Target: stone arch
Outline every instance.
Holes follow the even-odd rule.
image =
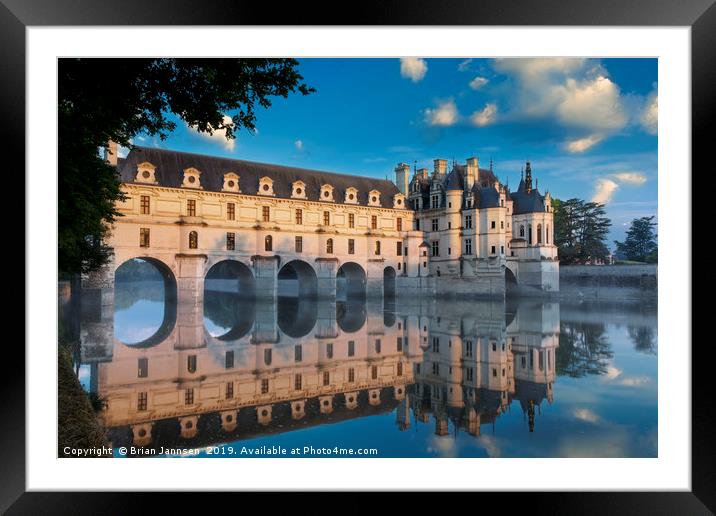
[[[391,266],[386,266],[383,271],[383,293],[386,298],[394,297],[396,292],[396,270]]]
[[[204,280],[204,325],[212,336],[222,341],[232,341],[240,338],[248,333],[252,328],[255,317],[255,306],[254,301],[256,292],[255,279],[251,270],[246,264],[235,260],[228,259],[216,262],[208,268]]]
[[[115,338],[118,328],[117,311],[126,305],[131,306],[132,297],[137,297],[143,295],[136,289],[124,284],[132,281],[132,274],[138,286],[141,286],[142,280],[141,266],[136,268],[137,262],[144,262],[152,265],[163,285],[163,311],[162,318],[155,333],[148,337],[133,343],[124,342],[117,337],[118,341],[133,348],[146,348],[155,346],[167,339],[175,327],[177,318],[177,280],[170,266],[158,258],[147,256],[136,256],[128,259],[119,264],[114,273],[114,324]],[[151,292],[151,295],[156,295],[156,289],[148,288],[145,292]]]
[[[365,298],[366,294],[366,289],[367,277],[365,269],[355,262],[345,262],[339,268],[336,274],[336,299],[361,298]]]
[[[354,333],[360,330],[365,325],[367,317],[367,309],[365,299],[358,297],[353,297],[343,301],[336,301],[336,320],[339,327],[344,333]]]
[[[505,286],[507,292],[514,291],[517,287],[518,283],[517,278],[514,272],[508,267],[503,266],[504,270]]]
[[[297,297],[282,297],[277,300],[277,324],[282,333],[293,338],[300,338],[309,334],[316,324],[318,315],[318,302],[316,298],[299,296]]]
[[[310,264],[302,260],[295,259],[288,262],[283,265],[278,272],[277,281],[277,292],[279,297],[287,297],[316,298],[318,293],[318,281],[316,272]]]

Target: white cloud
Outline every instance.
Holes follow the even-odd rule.
[[[586,137],[568,141],[565,144],[565,148],[568,152],[573,153],[581,153],[586,151],[595,145],[601,142],[605,138],[601,135],[594,134]]]
[[[458,66],[458,71],[463,72],[468,71],[473,61],[473,59],[465,59],[465,60],[459,63]]]
[[[612,175],[612,177],[620,183],[636,186],[640,186],[646,183],[647,179],[643,173],[639,172],[620,172]]]
[[[631,377],[623,378],[619,383],[620,385],[630,387],[641,387],[650,383],[651,383],[651,379],[644,376],[638,377]]]
[[[470,88],[474,90],[477,90],[485,86],[489,81],[488,79],[483,77],[477,76],[469,83]]]
[[[582,58],[501,58],[494,60],[494,67],[500,72],[518,76],[527,81],[530,81],[551,73],[559,73],[566,74],[581,69],[585,66],[586,59]]]
[[[595,187],[595,192],[592,198],[592,202],[604,204],[608,203],[619,186],[617,183],[610,179],[605,178],[601,178],[597,180]]]
[[[423,79],[427,72],[427,63],[424,59],[411,57],[400,59],[400,68],[401,76],[405,78],[410,78],[414,82],[418,82]]]
[[[647,97],[645,105],[639,120],[643,128],[650,134],[657,134],[658,130],[658,96],[655,90]]]
[[[294,141],[294,145],[297,151],[298,150],[299,152],[303,151],[304,147],[304,143],[301,139],[297,139],[299,140]]]
[[[486,126],[495,122],[497,115],[497,105],[494,103],[487,103],[484,108],[480,111],[474,112],[471,116],[471,122],[475,125],[479,127]]]
[[[580,127],[595,130],[618,130],[624,127],[628,120],[618,86],[608,78],[604,76],[597,76],[596,78],[579,81],[569,78],[562,91],[563,95],[557,106],[556,112],[563,125]]]
[[[610,380],[614,379],[618,377],[622,374],[622,370],[619,369],[614,366],[608,366],[606,371],[605,378]]]
[[[425,120],[429,125],[438,126],[451,126],[457,123],[459,117],[456,105],[452,99],[439,102],[436,108],[429,108],[425,110]]]
[[[223,145],[226,150],[233,151],[235,147],[236,141],[235,139],[226,139],[226,128],[213,129],[211,134],[197,131],[199,135],[222,145]],[[222,126],[228,126],[233,125],[232,118],[227,115],[223,115]],[[188,126],[192,129],[196,129],[195,126]]]
[[[594,424],[601,422],[602,418],[597,414],[590,410],[585,408],[576,408],[573,413],[574,417],[579,420]]]

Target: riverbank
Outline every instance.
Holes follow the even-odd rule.
[[[640,265],[580,265],[560,266],[560,287],[559,298],[564,299],[582,299],[643,300],[656,301],[658,294],[658,264],[642,264]]]
[[[73,369],[70,351],[66,346],[58,345],[58,457],[64,457],[77,456],[70,450],[107,448],[109,445],[104,429],[100,423],[87,394],[83,389]]]

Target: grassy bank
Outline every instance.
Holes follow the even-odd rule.
[[[58,457],[65,457],[72,455],[65,453],[65,448],[82,449],[105,447],[109,445],[103,428],[94,410],[87,394],[83,389],[73,370],[71,355],[68,347],[60,344],[58,360]]]

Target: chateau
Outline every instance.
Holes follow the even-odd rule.
[[[205,278],[237,278],[241,288],[249,289],[257,296],[296,295],[332,298],[359,293],[367,294],[504,295],[507,284],[534,291],[558,291],[558,261],[553,239],[553,217],[550,194],[542,195],[534,185],[529,161],[517,191],[509,192],[490,169],[480,168],[477,158],[469,158],[465,165],[435,159],[433,171],[415,170],[411,179],[409,165],[399,164],[395,170],[395,181],[309,170],[137,146],[123,159],[117,159],[116,145],[110,144],[107,161],[116,166],[127,198],[116,206],[122,216],[117,218],[108,244],[114,249],[114,259],[104,270],[82,280],[85,288],[101,291],[103,302],[110,303],[115,269],[135,257],[151,262],[183,292],[191,296],[203,289]]]

